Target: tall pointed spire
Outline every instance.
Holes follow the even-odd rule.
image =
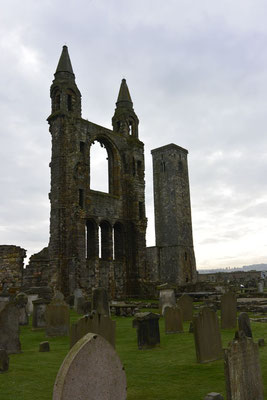
[[[116,107],[114,115],[112,119],[113,131],[119,133],[124,134],[131,135],[138,138],[138,127],[139,121],[137,116],[134,111],[133,107],[133,103],[130,94],[126,81],[126,79],[122,79],[117,101],[116,103]]]
[[[62,51],[58,64],[55,75],[55,77],[60,73],[69,73],[74,77],[73,69],[72,68],[71,61],[69,56],[68,49],[66,45],[64,45]]]
[[[133,104],[128,87],[126,81],[126,79],[122,79],[122,80],[118,96],[117,103],[116,102],[117,107],[128,107],[132,108],[133,106]]]

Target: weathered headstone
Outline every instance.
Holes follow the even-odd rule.
[[[0,349],[6,350],[8,354],[21,353],[21,344],[19,338],[19,315],[17,307],[11,303],[7,303],[4,308],[0,312]]]
[[[192,321],[193,319],[193,301],[192,297],[186,294],[183,294],[178,300],[176,305],[182,309],[183,321]]]
[[[253,338],[252,337],[252,332],[250,323],[250,319],[247,313],[243,312],[239,314],[238,321],[238,327],[239,331],[243,331],[245,335],[245,336]]]
[[[97,313],[98,314],[110,316],[110,311],[108,298],[108,294],[106,289],[98,287],[100,288],[97,288],[93,289],[92,294],[92,310],[96,311]]]
[[[141,349],[151,348],[156,346],[160,344],[160,340],[159,321],[160,316],[161,315],[149,312],[142,313],[137,313],[133,322],[133,327],[137,329],[137,336],[138,348]]]
[[[58,293],[53,299],[47,306],[45,315],[46,321],[46,336],[67,336],[69,333],[69,322],[70,318],[69,309],[69,305],[65,303],[61,296]]]
[[[197,316],[194,316],[193,321],[193,325],[195,345],[196,350],[197,362],[201,363],[213,361],[222,358],[222,347],[221,338],[218,319],[216,313],[211,309],[207,307],[204,307]]]
[[[27,314],[28,314],[32,315],[33,313],[33,301],[37,300],[39,298],[38,294],[27,294],[28,298],[28,304],[27,302],[26,310]]]
[[[172,307],[166,306],[168,307],[165,307],[164,317],[165,323],[165,333],[168,334],[175,333],[179,333],[183,332],[183,325],[182,312],[180,308],[178,307]]]
[[[28,325],[29,321],[29,318],[26,309],[27,304],[28,300],[28,296],[25,293],[21,292],[16,295],[14,302],[19,312],[19,325]]]
[[[49,352],[50,350],[50,345],[48,341],[43,341],[45,342],[41,342],[39,345],[39,352]]]
[[[234,329],[236,328],[237,316],[237,304],[236,297],[235,293],[229,291],[221,296],[221,328],[224,329]]]
[[[115,349],[116,322],[110,319],[110,317],[92,312],[90,315],[86,315],[78,320],[76,323],[72,324],[70,332],[70,348],[79,340],[85,335],[90,332],[98,334],[105,338]]]
[[[93,333],[88,333],[79,340],[71,349],[64,360],[58,372],[53,391],[53,400],[71,400],[75,399],[84,400],[119,400],[126,400],[127,393],[126,390],[127,385],[125,371],[117,354],[113,347],[102,337]]]
[[[160,290],[159,301],[159,309],[161,314],[164,315],[165,308],[168,306],[169,307],[175,306],[176,304],[175,292],[174,289],[170,289],[168,288],[166,289],[162,289]]]
[[[76,312],[79,314],[84,314],[84,312],[85,298],[83,297],[78,297],[76,300]]]
[[[264,400],[263,392],[263,388],[260,364],[258,345],[254,343],[252,338],[246,337],[242,332],[238,335],[236,335],[235,339],[230,343],[229,348],[224,350],[224,359],[227,399],[228,400]]]
[[[8,370],[9,366],[9,358],[6,350],[2,349],[0,349],[0,373],[6,372]]]
[[[80,298],[83,298],[83,294],[82,289],[78,288],[77,287],[74,291],[74,308],[77,313],[78,303]]]
[[[33,309],[32,324],[32,328],[35,329],[44,328],[46,327],[46,323],[45,314],[48,303],[49,305],[49,300],[43,299],[37,299],[32,302],[33,304]]]
[[[220,393],[212,392],[208,394],[207,394],[204,399],[205,400],[224,400],[223,396]]]
[[[260,338],[259,340],[258,338],[258,346],[260,347],[264,347],[265,346],[265,342],[264,338]]]

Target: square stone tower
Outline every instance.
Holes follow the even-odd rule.
[[[184,284],[188,282],[194,282],[196,278],[196,267],[193,243],[189,184],[187,158],[188,150],[173,144],[168,145],[152,150],[153,166],[154,200],[155,224],[157,262],[158,266],[158,277],[160,281],[180,284]]]

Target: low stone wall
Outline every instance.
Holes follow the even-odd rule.
[[[12,245],[0,245],[0,290],[4,291],[11,288],[20,288],[22,284],[22,280],[24,260],[26,256],[26,250],[18,246]]]

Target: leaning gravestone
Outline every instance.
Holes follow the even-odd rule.
[[[69,333],[69,322],[70,318],[69,309],[69,305],[64,302],[64,298],[63,294],[57,291],[52,301],[47,305],[46,310],[45,316],[46,320],[46,336],[67,336]]]
[[[6,350],[8,354],[21,353],[21,344],[19,338],[19,313],[17,307],[11,303],[7,303],[0,313],[0,349]]]
[[[235,329],[236,327],[237,311],[237,304],[236,297],[235,293],[231,292],[227,292],[221,296],[221,328],[224,329]]]
[[[167,306],[165,309],[164,317],[165,323],[165,332],[166,334],[179,333],[183,332],[183,325],[182,312],[180,308],[176,307],[172,307]]]
[[[183,294],[178,300],[176,305],[182,309],[183,321],[192,321],[193,319],[193,298],[186,294]]]
[[[117,354],[113,347],[102,337],[93,333],[88,333],[75,344],[69,352],[63,362],[56,377],[53,393],[53,400],[71,400],[75,399],[84,400],[126,400],[127,393],[126,391],[127,385],[125,371]]]
[[[213,361],[222,358],[222,347],[221,338],[218,319],[216,313],[211,309],[207,307],[204,307],[197,316],[193,317],[193,325],[195,345],[196,350],[197,362],[202,363]]]
[[[260,364],[258,345],[254,343],[252,338],[248,338],[242,332],[236,335],[235,339],[229,344],[229,348],[224,350],[224,359],[227,399],[228,400],[264,400],[263,392],[263,388]]]
[[[176,305],[176,302],[175,293],[174,289],[165,288],[160,290],[159,303],[159,309],[161,314],[164,315],[165,309],[167,307],[172,307]]]
[[[137,336],[138,348],[141,349],[151,348],[156,346],[160,344],[160,340],[159,321],[160,315],[149,312],[139,313],[135,314],[135,318],[133,321],[133,327],[137,329]]]
[[[14,302],[19,312],[19,325],[28,325],[29,321],[28,314],[26,310],[26,308],[28,301],[28,297],[25,293],[21,292],[16,295]]]
[[[92,310],[96,311],[97,314],[105,315],[110,316],[110,311],[108,298],[108,294],[106,289],[98,287],[100,288],[97,288],[93,289],[92,294]]]
[[[239,331],[243,331],[245,335],[245,336],[253,338],[252,337],[252,332],[250,323],[250,319],[247,313],[243,312],[239,314],[238,321],[238,327]]]
[[[101,335],[103,337],[115,348],[116,321],[112,321],[110,317],[92,312],[90,315],[86,315],[78,320],[76,323],[72,324],[70,332],[70,348],[79,340],[85,335],[90,332]]]

